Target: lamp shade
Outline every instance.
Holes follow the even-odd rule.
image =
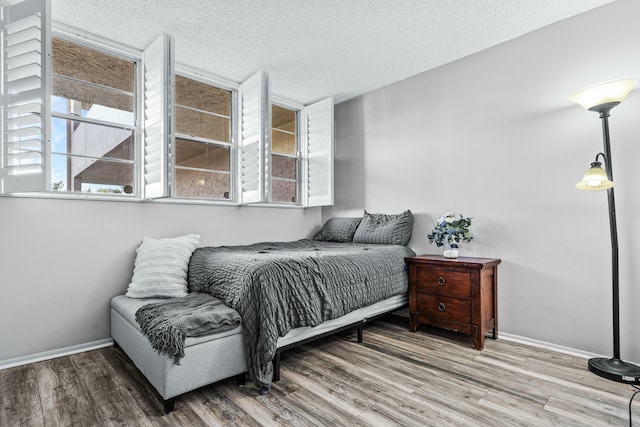
[[[591,163],[591,168],[586,171],[581,181],[576,184],[576,188],[580,190],[591,191],[605,190],[613,187],[614,183],[608,179],[606,172],[602,168],[601,162],[596,161]]]
[[[594,110],[598,107],[607,104],[612,105],[616,105],[622,102],[633,88],[634,88],[638,81],[634,79],[621,79],[600,83],[577,91],[569,96],[570,100],[577,103],[587,110]]]

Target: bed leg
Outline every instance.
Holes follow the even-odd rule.
[[[176,397],[174,397],[167,400],[164,400],[164,408],[165,414],[168,414],[174,410],[175,403],[176,399]]]
[[[243,374],[238,374],[235,379],[236,379],[236,383],[240,386],[244,386],[246,381],[246,378],[245,373],[241,373]]]
[[[356,328],[357,332],[357,341],[359,344],[363,343],[363,326],[359,326]]]
[[[278,382],[280,379],[280,351],[276,351],[276,353],[273,360],[273,377],[272,382]]]

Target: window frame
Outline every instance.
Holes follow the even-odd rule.
[[[296,130],[295,134],[296,140],[296,154],[292,155],[277,153],[275,155],[287,158],[296,159],[296,202],[291,202],[273,201],[273,192],[270,190],[266,203],[285,206],[303,206],[302,194],[303,178],[302,150],[301,148],[303,136],[302,129],[302,121],[304,110],[304,105],[285,98],[274,95],[272,95],[269,109],[273,109],[273,105],[296,112]],[[274,177],[272,172],[270,178],[269,188],[273,189],[272,182]],[[273,123],[273,119],[271,114],[270,131],[274,132]],[[274,155],[273,149],[270,149],[269,157]],[[273,164],[269,158],[269,168]]]
[[[21,190],[8,189],[5,181],[0,196],[1,197],[10,196],[27,197],[73,199],[118,200],[135,201],[140,200],[141,184],[139,171],[142,151],[140,147],[140,92],[143,82],[139,72],[142,52],[138,50],[60,23],[51,23],[48,1],[32,1],[26,0],[15,5],[6,6],[2,9],[16,6],[33,11],[38,6],[45,8],[37,13],[41,18],[42,31],[41,50],[47,54],[42,63],[42,69],[39,75],[46,94],[42,99],[42,169],[36,182],[32,178],[29,182],[35,183],[39,180],[39,185],[22,186]],[[133,119],[134,126],[118,124],[106,121],[53,112],[52,103],[53,97],[51,88],[53,77],[51,65],[52,39],[55,38],[131,62],[134,67]],[[53,191],[52,175],[52,122],[54,118],[76,121],[130,130],[133,134],[133,156],[132,160],[134,192],[130,194],[89,193],[70,191]],[[8,178],[6,170],[0,169],[4,181]],[[7,90],[3,84],[3,91]],[[6,143],[3,137],[2,144]],[[6,167],[3,161],[1,166]],[[4,146],[2,151],[4,156]]]
[[[48,103],[50,110],[50,120],[57,118],[72,121],[103,126],[131,131],[133,135],[133,180],[134,188],[132,194],[128,195],[118,194],[88,193],[71,191],[55,191],[51,188],[54,182],[50,182],[49,188],[39,194],[45,193],[56,197],[110,199],[119,198],[125,200],[139,200],[143,193],[141,175],[142,160],[141,137],[141,115],[142,111],[140,91],[144,83],[141,75],[142,59],[142,52],[93,34],[85,33],[61,23],[51,23],[51,44],[54,38],[121,59],[132,62],[134,67],[133,110],[133,125],[127,125],[110,122],[102,120],[55,112],[52,107],[53,94],[51,93]],[[49,153],[49,162],[52,162],[53,155],[62,155],[66,153],[55,153],[50,148]],[[49,69],[47,79],[51,82],[54,76],[53,70]],[[122,163],[131,163],[126,160]],[[52,171],[47,172],[50,176]],[[53,132],[50,138],[53,139]]]
[[[193,202],[197,203],[208,202],[219,204],[236,204],[238,199],[237,182],[237,177],[238,173],[237,162],[238,105],[238,93],[239,85],[236,83],[209,73],[206,73],[183,64],[176,64],[174,75],[184,77],[219,89],[231,91],[230,126],[230,142],[228,143],[179,133],[175,130],[173,144],[177,138],[193,142],[225,147],[229,148],[230,163],[229,168],[229,199],[213,199],[193,197],[182,197],[175,195],[175,179],[172,185],[172,193],[169,198],[176,201]],[[176,176],[175,151],[175,146],[172,157],[171,168],[174,177]],[[177,105],[175,94],[174,92],[173,102],[174,112]]]

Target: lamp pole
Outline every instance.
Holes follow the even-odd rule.
[[[611,243],[612,269],[612,288],[613,310],[613,359],[620,359],[619,319],[619,262],[618,245],[617,222],[615,208],[615,202],[614,187],[607,189]],[[610,111],[613,106],[601,107],[599,111],[602,124],[603,139],[605,159],[605,165],[607,176],[610,181],[614,182],[613,178],[608,117],[610,116]]]

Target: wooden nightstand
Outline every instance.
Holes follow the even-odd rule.
[[[482,350],[484,346],[484,338],[487,331],[492,330],[494,340],[498,335],[497,308],[497,267],[501,260],[497,259],[462,257],[455,259],[447,259],[438,255],[422,255],[406,258],[409,278],[409,310],[410,314],[409,329],[414,333],[420,323],[431,325],[471,335],[475,349]]]

